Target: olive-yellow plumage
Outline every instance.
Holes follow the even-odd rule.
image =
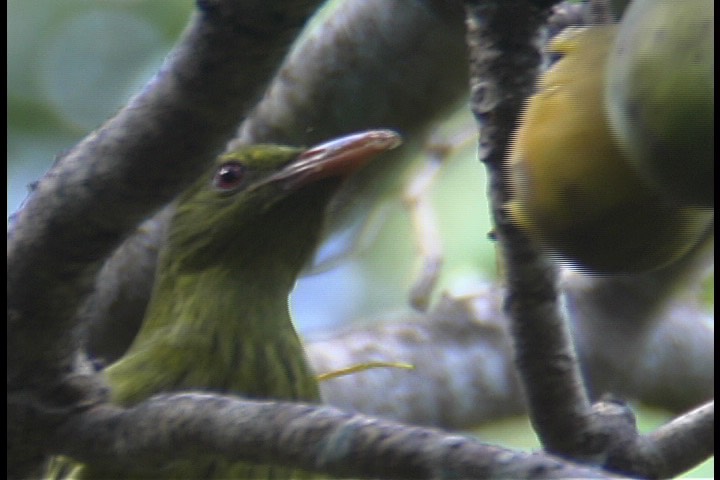
[[[629,273],[651,270],[670,263],[688,251],[706,228],[711,215],[705,211],[673,205],[645,184],[627,161],[610,132],[604,109],[604,71],[608,54],[617,32],[616,26],[598,26],[586,28],[566,29],[551,42],[548,50],[562,56],[541,78],[536,92],[528,101],[512,143],[508,171],[513,196],[507,207],[513,221],[529,235],[565,261],[597,273]]]
[[[365,164],[373,157],[400,144],[398,135],[392,131],[378,130],[346,136],[309,149],[268,145],[247,146],[220,157],[215,165],[179,198],[166,243],[161,250],[153,294],[140,330],[126,354],[105,370],[113,402],[129,407],[159,393],[193,390],[235,394],[245,397],[280,399],[316,402],[320,400],[316,378],[308,364],[288,311],[288,296],[302,267],[309,260],[320,237],[325,208],[344,178]],[[235,463],[198,451],[198,457],[149,466],[129,464],[119,467],[103,464],[76,465],[68,459],[56,459],[49,473],[57,478],[165,478],[169,479],[288,478],[294,473],[284,466]]]
[[[618,34],[608,61],[606,89],[606,106],[612,128],[631,163],[648,184],[681,203],[710,207],[714,204],[714,0],[634,0],[623,17]]]

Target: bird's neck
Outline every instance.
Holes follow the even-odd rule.
[[[300,340],[292,324],[288,308],[288,296],[300,270],[311,255],[319,235],[330,189],[314,189],[277,204],[253,221],[246,221],[226,245],[216,245],[212,255],[202,255],[202,261],[177,262],[178,245],[171,242],[161,256],[154,292],[141,329],[127,354],[107,370],[114,400],[123,404],[131,404],[160,392],[196,389],[230,392],[256,398],[298,399],[308,401],[319,401],[317,381],[308,363]]]
[[[255,398],[297,399],[311,401],[319,400],[317,384],[289,315],[288,296],[296,275],[284,268],[282,256],[261,256],[251,262],[241,261],[236,256],[217,257],[217,262],[199,271],[186,272],[161,269],[151,303],[140,331],[126,356],[110,368],[109,373],[115,400],[127,404],[160,392],[196,389],[233,393]],[[160,377],[147,373],[159,368],[168,368]],[[136,378],[125,386],[123,378]]]

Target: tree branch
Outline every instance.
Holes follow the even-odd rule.
[[[369,324],[349,328],[306,343],[306,350],[313,367],[317,373],[335,371],[348,366],[373,361],[405,362],[414,366],[413,371],[388,368],[374,369],[322,382],[320,388],[325,402],[341,408],[414,424],[467,429],[492,420],[525,412],[523,397],[512,360],[508,324],[498,305],[498,289],[489,286],[476,295],[458,298],[445,295],[428,314],[407,313]]]
[[[662,461],[654,473],[660,478],[666,478],[678,475],[714,455],[714,402],[709,402],[682,416],[675,419],[659,429],[645,437],[647,447],[651,447],[651,453]]]
[[[669,478],[681,474],[714,455],[714,402],[710,402],[672,421],[648,435],[639,435],[627,428],[625,438],[614,442],[614,447],[608,453],[608,457],[605,461],[605,467],[613,471],[631,472],[643,478]],[[617,430],[611,433],[617,434]]]
[[[259,461],[294,467],[338,477],[403,479],[460,478],[617,478],[597,470],[571,464],[548,455],[520,453],[483,444],[468,437],[447,434],[437,430],[408,426],[345,412],[329,407],[284,403],[242,401],[234,398],[194,393],[156,396],[127,410],[106,405],[93,408],[73,417],[59,429],[53,442],[62,454],[84,461],[122,468],[144,463],[157,465],[174,459],[191,458],[199,453],[220,455],[231,461]]]
[[[481,127],[481,143],[490,149],[485,161],[490,177],[490,195],[497,236],[501,245],[508,287],[506,308],[511,319],[517,367],[525,389],[531,420],[546,449],[552,452],[581,456],[594,454],[599,447],[592,433],[592,420],[589,400],[584,392],[580,372],[567,327],[558,307],[555,269],[530,241],[509,222],[504,211],[504,204],[511,197],[505,180],[504,163],[510,139],[525,98],[530,94],[540,58],[534,42],[544,17],[542,12],[523,1],[467,2],[468,22],[468,42],[470,50],[472,109]],[[520,19],[514,13],[525,7],[529,13]]]
[[[366,324],[309,337],[305,349],[316,372],[323,373],[370,361],[406,362],[416,366],[414,370],[374,369],[320,383],[323,397],[327,403],[341,408],[409,423],[457,429],[470,429],[483,423],[526,412],[525,403],[513,360],[509,320],[502,310],[502,299],[505,289],[487,284],[478,286],[476,291],[460,297],[446,294],[427,314],[400,312],[369,320]],[[574,307],[567,310],[585,379],[591,386],[594,400],[606,393],[677,412],[682,412],[712,398],[714,394],[714,341],[711,312],[697,302],[694,288],[654,314],[654,323],[635,334],[632,316],[613,323],[611,313],[617,313],[617,301],[604,301],[605,311],[591,313]],[[575,278],[577,274],[565,271],[573,280],[563,282],[564,303],[569,304],[567,298],[582,297],[591,286],[593,278]],[[623,296],[620,303],[632,304]]]

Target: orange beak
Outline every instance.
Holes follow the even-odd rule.
[[[283,184],[283,189],[296,189],[323,179],[333,177],[344,177],[350,175],[364,166],[377,155],[398,147],[402,142],[400,135],[392,130],[370,130],[337,138],[310,148],[301,153],[294,161],[272,177],[270,181],[277,181]]]

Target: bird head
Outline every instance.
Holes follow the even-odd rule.
[[[172,251],[173,261],[180,262],[184,268],[198,268],[241,255],[245,258],[267,254],[279,255],[284,252],[295,260],[291,264],[304,263],[317,241],[327,203],[344,179],[365,165],[376,156],[399,145],[401,141],[397,133],[387,130],[372,130],[341,137],[309,148],[300,148],[267,144],[245,146],[220,156],[210,170],[206,173],[180,197],[170,229],[167,248]]]

